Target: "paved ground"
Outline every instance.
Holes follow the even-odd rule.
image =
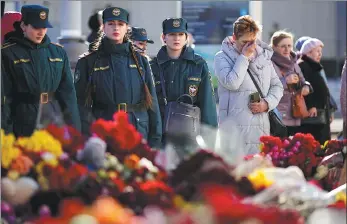
[[[331,128],[332,139],[336,139],[339,132],[341,132],[343,128],[343,122],[341,118],[337,119],[335,119],[331,124],[330,126]]]
[[[332,79],[328,79],[328,84],[329,90],[332,96],[335,100],[338,106],[338,110],[335,114],[336,119],[337,118],[341,118],[340,98],[340,94],[341,82],[340,78],[336,78]]]
[[[339,111],[335,112],[335,118],[331,125],[332,139],[336,138],[338,132],[339,133],[343,128],[343,122],[341,118],[340,98],[340,92],[341,82],[340,78],[337,78],[333,79],[328,79],[328,86],[331,94],[337,103],[338,105],[338,110]]]

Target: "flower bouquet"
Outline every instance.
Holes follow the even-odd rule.
[[[317,168],[317,172],[315,175],[315,179],[319,180],[320,185],[326,190],[330,191],[337,187],[345,159],[346,152],[343,151],[347,144],[347,139],[339,141],[340,140],[331,140],[326,142],[322,147],[320,155],[323,159]]]
[[[291,138],[287,138],[281,139],[277,137],[269,136],[261,136],[260,140],[262,144],[261,147],[261,155],[269,155],[272,159],[274,165],[278,167],[286,167],[294,165],[299,167],[304,173],[307,178],[311,177],[314,173],[316,168],[320,161],[320,159],[316,157],[316,153],[320,150],[320,146],[319,142],[315,140],[311,134],[307,134],[297,133]]]
[[[106,121],[102,119],[99,119],[94,122],[91,127],[91,132],[96,136],[100,138],[106,142],[107,146],[107,151],[116,156],[122,162],[126,156],[130,154],[136,154],[140,157],[146,158],[153,162],[157,153],[157,152],[151,149],[141,135],[129,121],[127,113],[121,111],[113,115],[114,121]]]

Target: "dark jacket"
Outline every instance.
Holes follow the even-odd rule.
[[[316,140],[320,142],[320,144],[324,144],[326,140],[330,140],[331,136],[330,129],[330,124],[329,119],[331,114],[330,112],[330,107],[329,100],[330,96],[328,87],[327,87],[326,83],[320,73],[323,68],[321,64],[314,61],[308,57],[304,55],[299,63],[299,65],[306,81],[310,82],[314,92],[305,97],[305,101],[308,109],[315,107],[315,108],[320,109],[326,109],[325,113],[328,121],[326,124],[302,124],[300,128],[300,132],[312,134]],[[328,106],[329,110],[327,110]]]
[[[164,105],[163,96],[159,72],[159,65],[163,72],[167,94],[167,102],[176,101],[178,97],[182,96],[184,94],[188,94],[194,99],[194,104],[200,108],[201,112],[201,122],[204,124],[217,127],[217,119],[216,104],[211,81],[211,76],[206,61],[200,56],[194,53],[193,49],[189,47],[185,47],[178,59],[172,59],[169,57],[165,45],[159,51],[156,58],[155,58],[150,62],[155,81],[157,94],[159,102],[162,108]],[[163,111],[162,116],[163,118]]]
[[[82,122],[82,129],[84,133],[89,134],[90,123],[89,114],[90,109],[84,106],[88,95],[86,92],[90,73],[93,88],[92,97],[93,102],[91,111],[92,115],[95,119],[102,118],[106,120],[112,120],[114,113],[118,111],[118,105],[122,104],[133,105],[140,105],[144,98],[144,87],[143,82],[146,82],[153,98],[153,109],[145,109],[129,112],[129,120],[149,143],[153,147],[159,147],[161,142],[162,135],[160,114],[151,70],[146,58],[137,53],[135,53],[140,65],[140,68],[145,75],[141,77],[131,53],[131,47],[129,42],[122,44],[113,44],[106,36],[102,41],[97,51],[85,54],[77,63],[75,73],[75,83]]]
[[[16,136],[27,136],[31,135],[36,126],[36,123],[41,93],[51,93],[58,103],[63,113],[69,115],[70,119],[68,123],[73,124],[75,128],[80,129],[80,120],[78,112],[76,94],[74,86],[68,58],[64,49],[59,45],[51,43],[50,38],[46,35],[41,44],[34,44],[26,38],[22,38],[12,37],[2,48],[2,79],[4,90],[4,114],[2,114],[3,127],[7,133],[13,131]]]
[[[305,55],[304,55],[299,63],[299,65],[306,81],[308,81],[311,85],[313,89],[313,93],[309,94],[310,95],[305,96],[305,101],[308,109],[315,107],[318,109],[323,109],[328,105],[329,99],[330,93],[329,95],[329,90],[323,78],[320,73],[321,69],[323,68],[321,64],[314,61]]]

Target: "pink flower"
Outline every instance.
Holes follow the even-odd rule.
[[[283,142],[284,147],[287,147],[290,143],[286,138]]]
[[[292,149],[292,150],[294,153],[298,153],[299,151],[298,147],[294,146]]]
[[[277,145],[273,147],[273,151],[278,152],[279,150],[278,146]]]

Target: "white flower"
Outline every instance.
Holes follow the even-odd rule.
[[[152,162],[145,158],[143,158],[139,161],[139,165],[140,167],[144,167],[146,168],[151,172],[155,173],[158,172],[158,168],[154,166]]]
[[[41,155],[42,160],[46,161],[50,161],[56,159],[55,155],[49,152],[45,152],[42,154]]]

